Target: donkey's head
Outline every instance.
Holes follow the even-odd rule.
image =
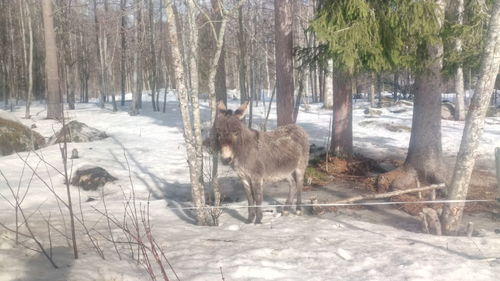
[[[232,163],[234,159],[234,153],[235,147],[239,146],[242,142],[242,133],[246,126],[241,121],[244,117],[248,103],[243,104],[235,111],[226,109],[226,107],[222,101],[220,101],[217,108],[217,112],[214,126],[217,139],[218,148],[220,149],[220,154],[223,165],[228,165]]]

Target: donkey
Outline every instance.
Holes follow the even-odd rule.
[[[285,215],[291,210],[290,206],[297,192],[297,213],[301,211],[300,206],[304,175],[309,159],[309,143],[307,133],[300,127],[294,124],[283,126],[269,132],[262,132],[250,129],[242,122],[248,103],[241,105],[236,111],[228,110],[223,102],[219,102],[214,126],[217,146],[220,152],[221,162],[225,165],[230,165],[238,174],[243,184],[248,203],[248,218],[246,223],[261,223],[262,215],[261,205],[263,200],[263,183],[287,180],[290,186],[284,213]]]

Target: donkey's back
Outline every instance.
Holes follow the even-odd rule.
[[[265,181],[274,181],[286,179],[298,169],[303,173],[306,169],[309,157],[309,146],[308,135],[301,126],[291,124],[280,127],[272,131],[259,133],[258,144],[259,149],[256,155],[257,159],[263,166],[263,177]]]

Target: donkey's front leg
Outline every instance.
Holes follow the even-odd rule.
[[[248,224],[253,223],[256,215],[255,212],[255,208],[254,206],[255,202],[254,200],[250,182],[249,179],[241,177],[242,181],[242,182],[247,199],[248,203],[248,218],[246,222]]]
[[[256,206],[256,218],[255,222],[256,224],[260,224],[262,220],[263,216],[262,211],[263,191],[263,179],[254,179],[256,180],[252,180],[252,189],[254,193],[254,195]]]

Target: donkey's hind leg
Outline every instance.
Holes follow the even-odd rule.
[[[283,215],[288,215],[292,209],[293,200],[295,196],[296,190],[296,184],[294,179],[292,175],[290,175],[287,179],[287,181],[289,185],[289,191],[287,199],[285,205],[286,205],[283,209]]]
[[[297,198],[296,205],[297,215],[303,214],[301,198],[301,194],[303,189],[304,177],[305,169],[301,168],[297,168],[299,169],[296,169],[294,174],[297,190]]]
[[[256,207],[255,212],[256,215],[255,224],[260,224],[262,220],[263,216],[262,210],[263,194],[263,180],[261,179],[257,179],[252,181],[252,189],[254,197]]]

